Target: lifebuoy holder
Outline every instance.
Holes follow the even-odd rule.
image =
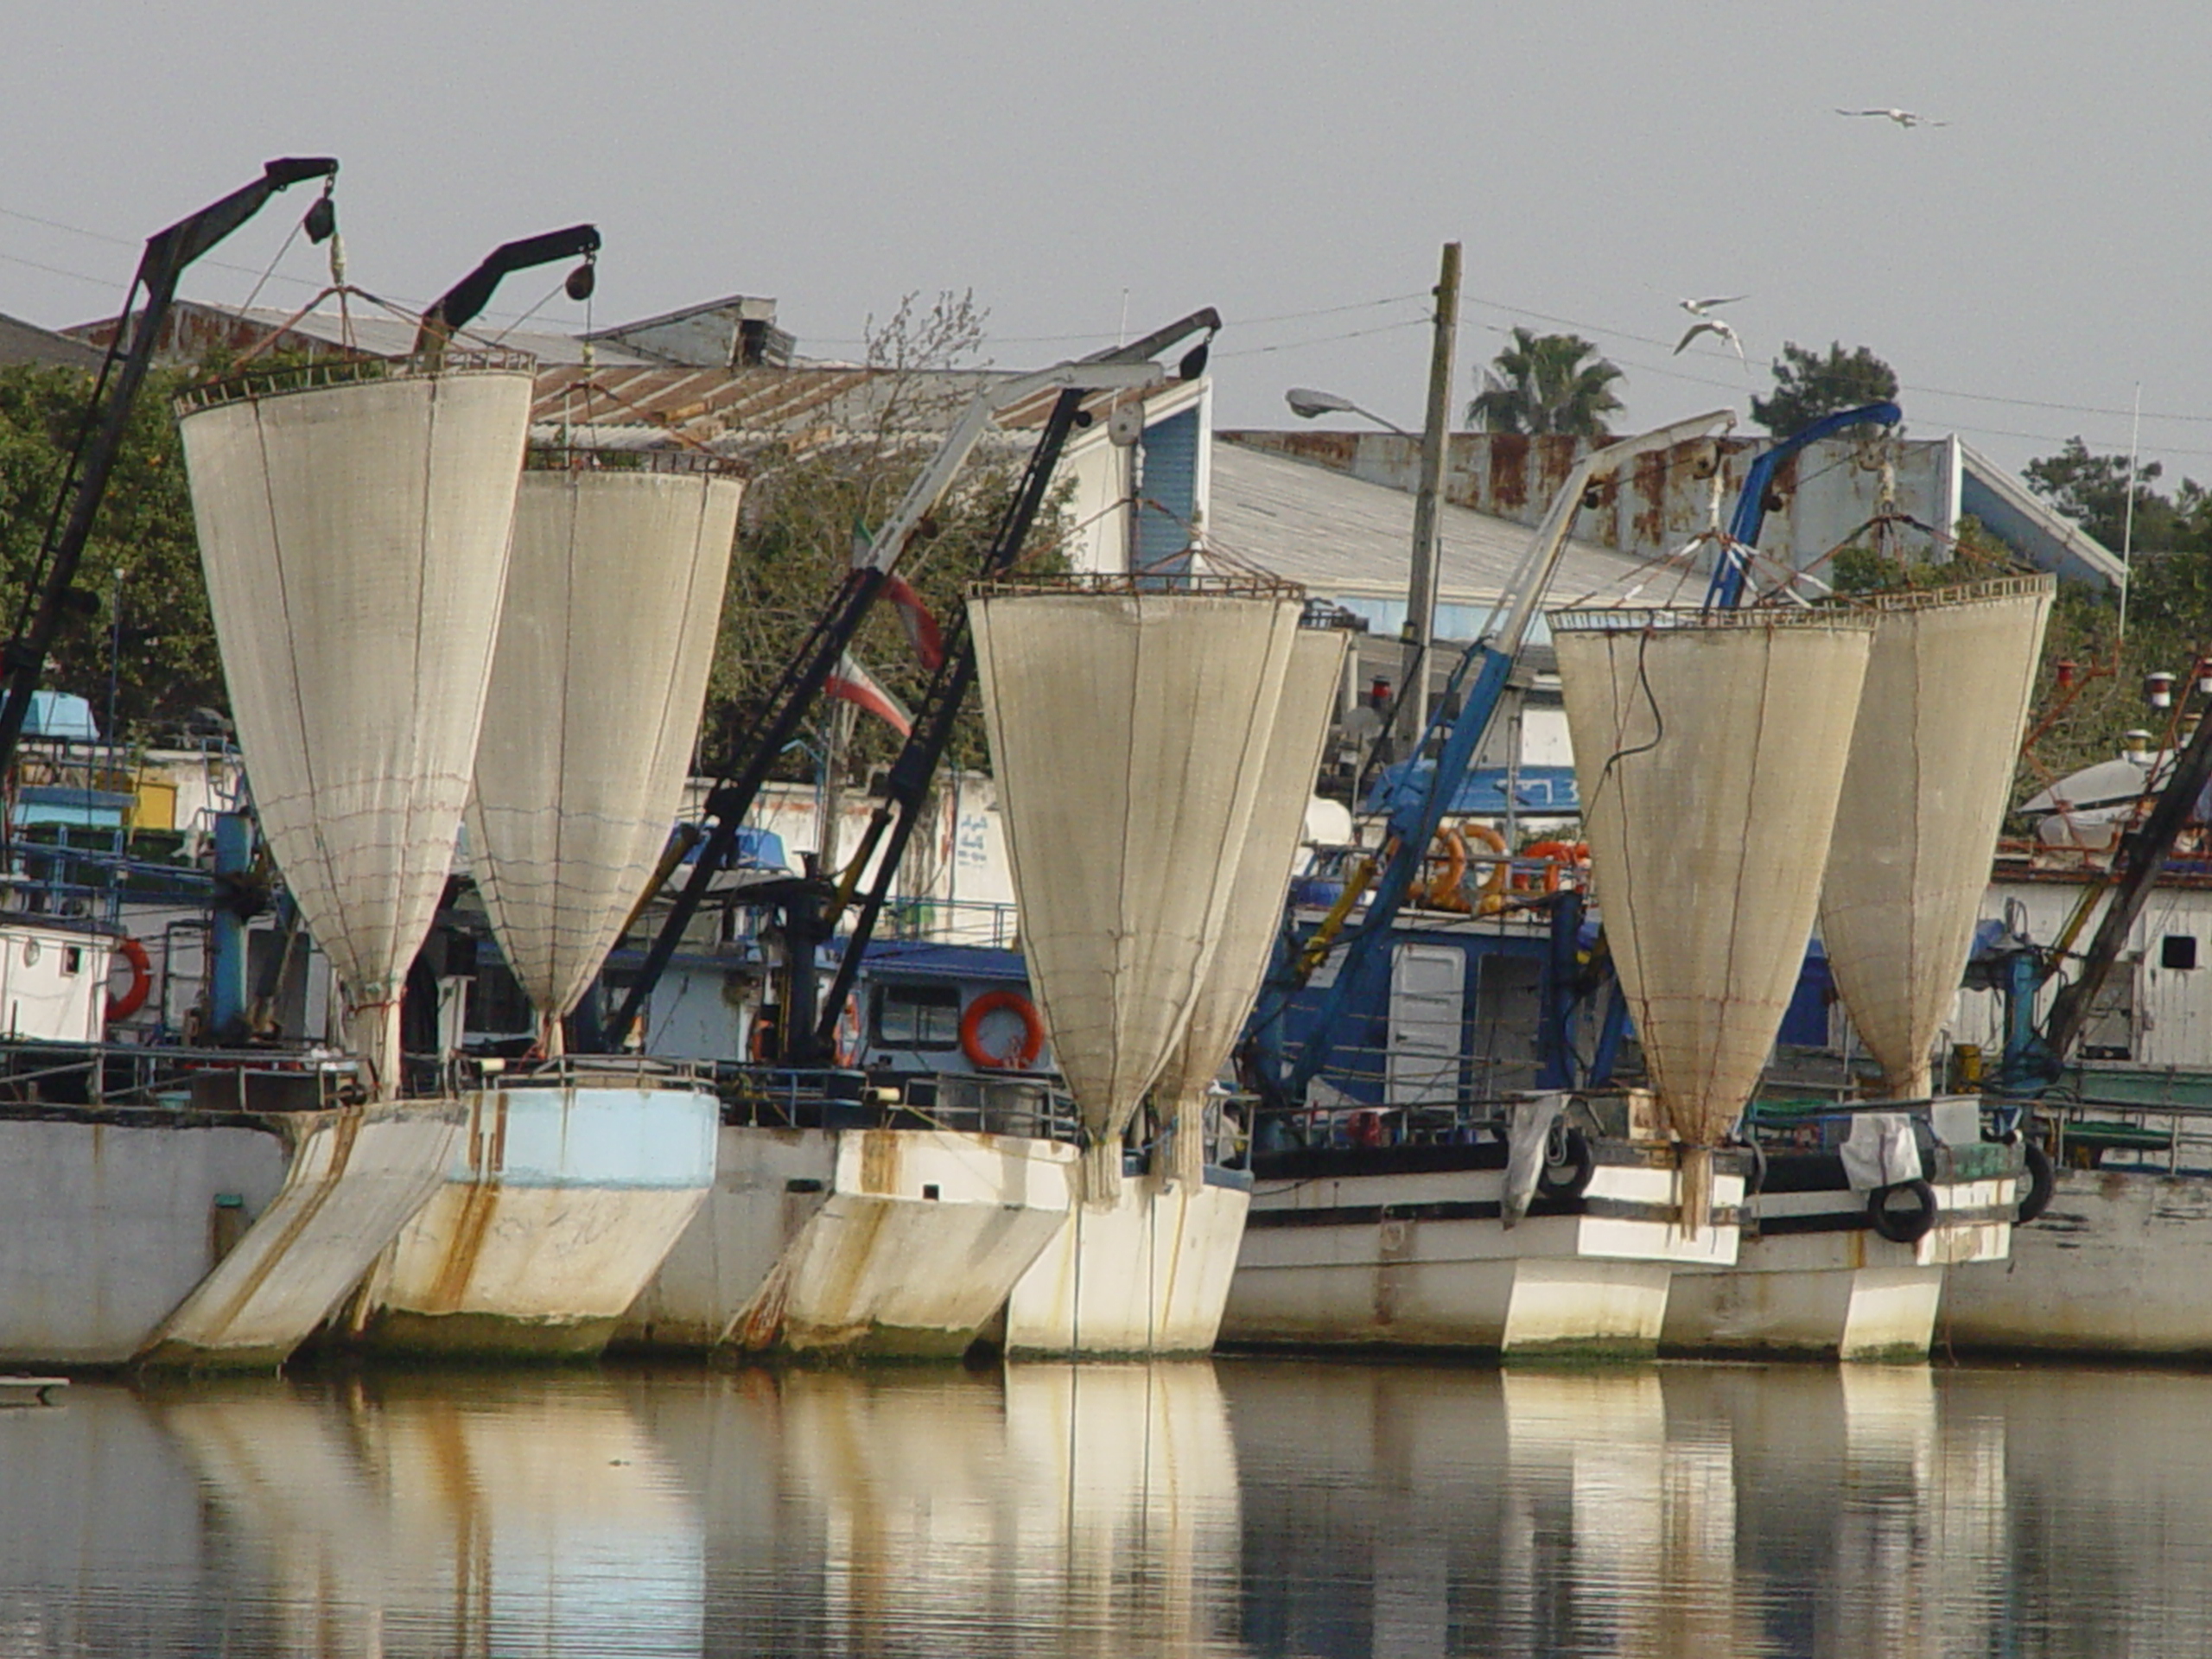
[[[110,989],[105,1000],[105,1018],[109,1024],[125,1019],[138,1012],[147,1001],[152,985],[151,961],[143,944],[137,938],[125,935],[116,946],[115,954],[130,969],[131,981],[120,995]]]
[[[1017,990],[1003,988],[985,993],[970,1001],[963,1013],[959,1026],[959,1043],[967,1058],[978,1068],[992,1070],[1027,1070],[1033,1065],[1042,1051],[1046,1036],[1040,1014],[1027,997]],[[1018,1044],[995,1051],[985,1043],[982,1028],[992,1015],[1001,1013],[1012,1014],[1021,1022],[1021,1036]]]

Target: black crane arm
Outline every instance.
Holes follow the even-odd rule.
[[[2100,925],[2084,957],[2079,975],[2056,992],[2044,1032],[2049,1066],[2059,1067],[2087,1023],[2091,1006],[2110,972],[2188,817],[2212,779],[2212,717],[2200,721],[2144,823],[2127,838],[2120,872]]]
[[[594,225],[582,224],[503,244],[423,311],[414,348],[417,355],[433,352],[479,315],[505,276],[563,258],[576,257],[588,262],[569,278],[570,297],[581,300],[591,293],[590,263],[602,245],[601,234]]]
[[[0,663],[6,677],[6,697],[0,704],[0,779],[8,775],[49,651],[73,603],[73,584],[134,407],[184,270],[254,216],[272,195],[290,185],[317,177],[334,179],[339,162],[328,157],[290,157],[269,162],[259,179],[149,237],[99,373],[34,573]],[[133,303],[143,291],[143,305],[133,315]]]

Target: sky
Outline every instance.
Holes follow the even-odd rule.
[[[906,294],[969,289],[989,315],[988,361],[1012,368],[1080,353],[1212,304],[1229,323],[1215,351],[1218,425],[1288,426],[1287,387],[1325,387],[1408,428],[1420,423],[1440,245],[1460,240],[1465,260],[1455,409],[1512,325],[1584,334],[1625,370],[1624,430],[1729,405],[1745,420],[1781,343],[1866,345],[1896,367],[1912,434],[1955,432],[2014,468],[2079,433],[2099,452],[2126,453],[2139,386],[2143,456],[2212,480],[2212,331],[2206,330],[2212,10],[2199,3],[1224,3],[1221,0],[757,5],[708,0],[338,4],[77,2],[12,16],[0,88],[0,311],[58,327],[113,312],[147,234],[250,180],[277,154],[335,154],[351,280],[416,303],[445,289],[497,242],[588,219],[606,235],[591,321],[601,326],[735,292],[772,296],[804,354],[844,356]],[[308,195],[296,189],[194,270],[188,296],[238,304],[276,262],[262,303],[302,304],[326,274],[302,244],[277,257]],[[1751,366],[1708,338],[1675,356],[1680,296],[1730,295]],[[558,270],[512,278],[492,308],[509,319],[546,298]],[[1950,124],[1910,130],[1834,110],[1897,105]],[[580,330],[584,308],[555,295],[535,323]]]

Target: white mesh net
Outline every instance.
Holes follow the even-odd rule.
[[[1223,931],[1302,607],[1300,599],[1270,589],[1241,594],[1159,591],[980,594],[969,600],[988,728],[1030,975],[1057,1058],[1097,1151],[1085,1163],[1090,1196],[1109,1198],[1118,1179],[1120,1135],[1185,1027]]]
[[[703,702],[742,486],[736,479],[696,471],[592,471],[566,467],[524,472],[518,499],[512,556],[467,817],[471,864],[505,957],[551,1033],[590,982],[664,849],[679,803]]]
[[[309,927],[340,976],[353,1011],[355,1044],[385,1091],[397,1085],[398,1001],[404,975],[426,933],[448,875],[476,744],[504,583],[510,527],[533,385],[529,373],[459,365],[344,385],[246,393],[190,410],[180,423],[208,589],[233,710],[264,835]]]
[[[1552,619],[1598,903],[1655,1090],[1670,1125],[1689,1147],[1719,1145],[1750,1097],[1798,979],[1814,917],[1871,640],[1871,619],[1855,613],[1556,613]]]
[[[1876,601],[1876,630],[1820,907],[1820,925],[1830,967],[1858,1032],[1883,1068],[1890,1097],[1913,1100],[1932,1093],[1929,1048],[1956,997],[2013,778],[2017,745],[2029,705],[2054,582],[2038,576],[1887,597]]]

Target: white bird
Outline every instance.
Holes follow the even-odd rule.
[[[1678,355],[1700,334],[1710,333],[1726,340],[1735,351],[1740,361],[1746,361],[1739,338],[1732,327],[1725,321],[1716,318],[1705,318],[1691,325],[1674,349],[1673,354]]]
[[[1713,308],[1742,301],[1749,296],[1737,296],[1705,298],[1682,298],[1678,301],[1679,308],[1695,317],[1706,316]]]
[[[1892,107],[1871,109],[1848,110],[1838,107],[1834,112],[1847,117],[1877,117],[1889,119],[1905,130],[1923,125],[1940,127],[1950,124],[1948,121],[1934,120],[1916,112]]]

